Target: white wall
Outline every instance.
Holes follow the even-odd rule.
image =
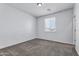
[[[79,4],[75,4],[74,13],[74,14],[76,17],[75,16],[76,22],[76,45],[75,43],[76,50],[78,53],[79,55]]]
[[[66,43],[73,44],[73,35],[72,22],[73,13],[72,9],[68,9],[70,10],[67,10],[54,14],[46,16],[45,16],[38,18],[38,24],[37,35],[38,37],[36,38],[40,38],[49,40],[61,42]],[[56,18],[56,32],[45,32],[44,29],[44,19],[49,17],[53,17],[54,15]]]
[[[72,44],[73,40],[72,39],[72,10],[64,11],[60,13],[47,16],[41,17],[38,19],[37,20],[32,16],[16,9],[8,6],[9,5],[0,4],[0,48],[2,48],[16,44],[26,41],[30,40],[34,38],[36,38],[35,34],[36,35],[37,34],[37,38],[40,38],[49,40],[61,42],[66,43]],[[43,19],[47,18],[48,17],[53,17],[51,16],[56,16],[56,26],[57,28],[55,33],[45,32],[44,29],[44,23]],[[36,27],[37,24],[37,29]],[[36,32],[37,30],[37,33]]]
[[[0,4],[0,48],[2,48],[13,45],[19,43],[29,40],[35,38],[35,18],[34,17],[30,15],[20,11],[14,8],[12,8],[6,5],[2,4]]]

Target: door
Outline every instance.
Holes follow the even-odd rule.
[[[73,44],[76,44],[76,19],[74,15],[73,18]]]
[[[76,26],[76,37],[75,48],[78,54],[79,54],[79,3],[78,3],[76,4],[75,5],[75,11],[74,9],[75,14]]]

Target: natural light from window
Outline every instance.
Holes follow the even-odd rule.
[[[50,18],[46,18],[45,21],[45,31],[50,32],[56,32],[56,18],[54,17]]]

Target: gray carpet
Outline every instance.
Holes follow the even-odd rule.
[[[75,50],[73,45],[64,44],[51,41],[40,39],[34,39],[32,40],[18,44],[10,47],[5,48],[0,50],[0,56],[77,56],[77,54]]]

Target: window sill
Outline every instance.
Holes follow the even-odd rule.
[[[54,30],[45,30],[45,32],[56,32],[56,29],[52,29]]]

